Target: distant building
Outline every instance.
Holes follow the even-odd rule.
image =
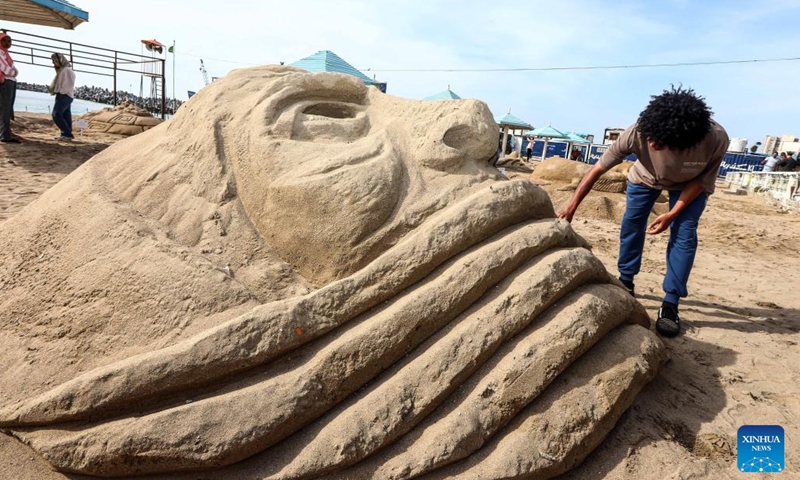
[[[738,153],[742,153],[746,152],[747,145],[748,141],[744,138],[732,138],[727,151],[732,152]]]
[[[781,142],[780,152],[787,152],[796,153],[800,152],[800,141],[796,141],[786,142]]]
[[[619,137],[623,133],[625,129],[623,128],[606,128],[604,131],[603,145],[612,145]]]
[[[770,135],[766,135],[761,147],[762,151],[767,154],[771,154],[773,151],[777,151],[780,141],[779,137]]]
[[[781,136],[777,148],[778,152],[797,152],[797,143],[800,139],[794,135],[790,134],[786,134]]]

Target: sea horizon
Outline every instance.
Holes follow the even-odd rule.
[[[56,98],[46,93],[17,89],[14,107],[14,112],[43,113],[51,113],[52,107]],[[75,99],[72,104],[71,111],[73,115],[80,115],[105,108],[114,107],[111,105],[83,100]]]

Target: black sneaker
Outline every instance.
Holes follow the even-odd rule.
[[[632,281],[628,281],[620,279],[619,278],[620,281],[625,287],[630,294],[630,295],[635,297],[634,288],[634,284]]]
[[[664,303],[658,311],[656,325],[657,332],[662,336],[671,338],[680,335],[680,321],[677,310],[677,306],[673,306],[672,304]]]

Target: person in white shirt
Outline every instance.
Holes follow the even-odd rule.
[[[20,143],[20,140],[12,134],[10,122],[13,116],[13,107],[16,88],[16,79],[18,72],[8,51],[12,43],[11,37],[4,32],[0,32],[0,142],[7,143]]]
[[[780,161],[777,151],[773,151],[772,156],[764,159],[761,163],[764,167],[762,171],[765,172],[772,172]]]
[[[60,53],[55,53],[50,56],[54,67],[57,73],[48,89],[50,94],[56,97],[52,113],[53,120],[60,130],[60,140],[71,141],[74,137],[72,131],[72,126],[71,105],[74,97],[75,81],[75,74],[69,61],[66,56]]]

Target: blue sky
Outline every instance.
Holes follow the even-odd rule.
[[[703,0],[622,1],[580,0],[505,2],[432,0],[395,2],[351,0],[237,1],[177,1],[141,0],[123,3],[100,0],[72,0],[90,13],[90,21],[71,31],[1,22],[1,27],[78,42],[136,52],[140,51],[139,39],[152,38],[177,46],[176,91],[179,98],[203,86],[198,61],[202,56],[212,77],[249,64],[289,63],[322,50],[332,50],[365,73],[388,83],[389,94],[419,99],[450,87],[462,97],[484,100],[497,116],[510,111],[537,127],[551,122],[555,128],[602,135],[603,128],[630,125],[652,96],[675,83],[693,88],[704,96],[731,137],[747,137],[751,145],[768,134],[800,134],[799,101],[800,61],[769,63],[614,70],[530,72],[389,72],[393,69],[468,69],[560,67],[800,57],[800,30],[794,20],[800,18],[800,0]],[[48,83],[53,70],[20,64],[21,80]],[[81,75],[77,83],[111,87],[109,78]],[[120,87],[139,93],[139,78],[121,79]]]

